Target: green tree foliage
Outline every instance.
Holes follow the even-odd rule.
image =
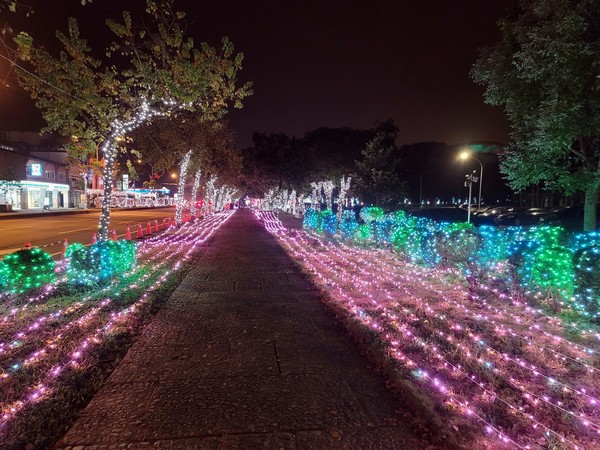
[[[288,136],[282,133],[253,133],[253,146],[243,151],[244,162],[242,182],[242,187],[246,192],[260,195],[274,187],[281,189],[299,189],[308,183],[309,165],[307,161],[306,151],[303,140]]]
[[[267,134],[261,133],[254,133],[252,147],[244,150],[243,188],[247,191],[260,195],[276,185],[281,189],[294,189],[298,191],[308,190],[312,181],[325,179],[336,180],[355,171],[355,161],[359,159],[365,146],[376,134],[376,129],[361,130],[348,127],[336,128],[321,127],[307,133],[301,138],[290,137],[282,133]]]
[[[520,190],[542,181],[548,189],[556,189],[568,195],[578,192],[585,193],[585,207],[584,230],[595,229],[597,203],[600,190],[600,67],[600,3],[596,0],[521,0],[515,13],[499,22],[503,38],[496,45],[483,49],[471,73],[473,79],[486,87],[485,100],[487,104],[503,106],[512,125],[514,149],[507,154],[501,167],[513,189]]]
[[[225,37],[219,50],[203,42],[197,48],[192,38],[185,36],[185,14],[174,9],[173,0],[147,0],[146,15],[134,21],[130,13],[123,12],[121,22],[108,20],[107,24],[116,39],[105,51],[103,59],[92,56],[92,49],[81,35],[76,19],[69,19],[67,32],[58,31],[56,35],[63,48],[58,54],[52,54],[42,46],[36,44],[32,36],[22,32],[14,39],[18,46],[18,57],[29,69],[19,68],[18,73],[22,86],[31,94],[47,123],[46,131],[55,131],[65,136],[78,136],[78,145],[66,148],[72,152],[80,151],[87,154],[101,141],[106,154],[113,151],[119,138],[132,127],[124,125],[132,122],[135,127],[150,120],[152,116],[172,114],[182,108],[201,112],[205,120],[222,118],[229,106],[242,107],[242,99],[251,93],[249,84],[238,87],[237,74],[241,67],[243,54],[234,54],[233,44]],[[110,209],[107,201],[103,206],[100,227],[100,239],[106,239]],[[111,155],[107,155],[106,175],[112,173]],[[110,197],[112,190],[110,183],[105,183],[105,199]],[[146,116],[146,104],[152,113]]]
[[[390,143],[389,135],[381,129],[374,138],[370,141],[362,152],[362,159],[356,161],[356,172],[353,176],[353,190],[367,203],[390,209],[396,208],[401,202],[406,192],[405,183],[397,176],[397,168],[399,161],[396,146]]]
[[[225,120],[215,121],[206,121],[203,115],[196,112],[179,113],[176,119],[166,118],[154,121],[151,127],[140,127],[133,135],[133,142],[143,162],[152,168],[151,178],[158,176],[170,169],[178,166],[186,152],[192,148],[193,152],[190,163],[190,173],[194,173],[197,168],[201,170],[206,180],[210,175],[216,175],[221,183],[235,185],[242,168],[242,158],[234,143],[234,134]]]

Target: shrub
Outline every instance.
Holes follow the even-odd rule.
[[[312,208],[308,208],[305,212],[303,222],[303,228],[306,229],[315,231],[319,229],[319,223],[321,218],[319,212]]]
[[[54,275],[55,263],[50,255],[39,248],[28,248],[18,251],[5,257],[3,262],[5,267],[4,273],[5,283],[8,290],[14,293],[22,293],[32,289],[38,288],[45,284],[53,283],[54,279]]]
[[[80,244],[72,244],[67,250],[66,254],[70,259],[69,266],[67,270],[70,282],[74,284],[87,286],[104,282],[131,269],[135,264],[137,248],[134,242],[123,240],[117,242],[109,240],[105,241],[98,241],[89,247],[85,247]]]
[[[395,229],[400,226],[397,219],[397,215],[393,213],[387,213],[373,222],[372,227],[373,237],[376,243],[381,244],[388,244],[392,243]]]
[[[355,212],[350,210],[346,210],[342,212],[342,216],[340,226],[340,231],[343,238],[348,240],[354,238],[359,225],[356,219]]]
[[[338,229],[338,220],[336,215],[330,210],[326,210],[321,213],[322,225],[322,230],[324,234],[331,236],[337,233]]]
[[[600,233],[596,232],[584,233],[575,235],[571,246],[574,250],[573,256],[574,276],[575,285],[574,298],[577,303],[576,308],[585,311],[590,315],[597,318],[600,311]]]
[[[380,218],[384,216],[384,210],[379,207],[363,207],[359,212],[360,217],[365,223],[369,224],[375,221]]]
[[[448,224],[444,232],[439,234],[437,240],[437,249],[441,259],[441,264],[460,268],[466,270],[469,263],[475,259],[482,246],[482,238],[470,224]]]

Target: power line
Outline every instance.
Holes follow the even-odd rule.
[[[87,104],[96,109],[95,105],[72,94],[62,89],[43,79],[38,76],[12,60],[4,55],[0,53],[0,57],[4,59],[14,66],[18,68],[34,78],[54,89],[66,95],[83,103]]]

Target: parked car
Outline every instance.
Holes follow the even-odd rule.
[[[495,219],[496,224],[499,226],[532,226],[541,224],[541,219],[552,215],[554,211],[544,208],[515,207],[498,215]]]
[[[542,218],[539,224],[557,226],[561,226],[570,231],[580,231],[583,229],[584,211],[584,205],[573,205],[556,209],[549,215]],[[597,214],[596,229],[600,229],[600,214]],[[600,209],[598,209],[599,213]]]
[[[462,208],[450,207],[436,207],[432,208],[415,209],[409,212],[409,215],[417,217],[423,217],[442,222],[467,222],[468,211]]]

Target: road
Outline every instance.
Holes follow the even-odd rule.
[[[37,215],[33,217],[23,217],[15,216],[0,220],[0,258],[1,258],[22,248],[26,242],[30,242],[32,246],[41,246],[55,258],[61,255],[65,239],[70,244],[76,242],[87,244],[91,242],[92,236],[98,229],[100,210],[96,212],[59,215],[50,213]],[[115,209],[111,211],[110,230],[115,229],[118,238],[124,238],[129,223],[133,237],[136,237],[137,224],[142,224],[145,235],[148,221],[158,220],[160,226],[164,217],[175,217],[175,207],[164,207],[134,210],[121,210]]]

